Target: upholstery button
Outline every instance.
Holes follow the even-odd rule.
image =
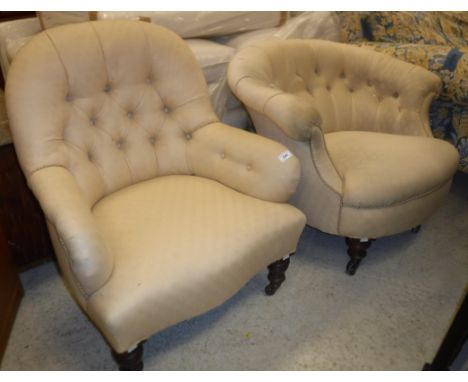
[[[251,171],[252,169],[251,165],[247,165],[246,167],[247,171]]]
[[[191,133],[187,133],[185,136],[186,140],[191,140],[192,138],[192,134]]]
[[[372,81],[371,80],[367,80],[367,84],[370,88],[372,85]]]
[[[145,81],[147,84],[151,84],[152,83],[152,79],[151,76],[148,76],[145,80]]]
[[[156,141],[156,137],[154,136],[150,136],[149,139],[149,141],[151,145],[154,145]]]
[[[65,98],[65,99],[67,102],[71,102],[73,99],[73,97],[69,94],[67,94]]]
[[[327,83],[326,88],[329,92],[331,90],[331,86],[328,84]]]
[[[220,154],[221,159],[224,159],[225,157],[225,153],[224,152]]]
[[[344,71],[340,73],[340,78],[344,79],[345,78],[345,74]]]
[[[315,67],[314,72],[317,76],[319,73],[319,72],[318,68],[316,68]]]
[[[127,117],[131,119],[132,119],[134,115],[133,112],[129,111],[128,113],[127,111]]]
[[[89,152],[87,155],[89,161],[92,162],[93,162],[94,158],[92,154],[92,153]]]
[[[121,149],[123,147],[124,141],[123,139],[120,139],[116,141],[116,144],[117,148]]]
[[[395,98],[398,98],[399,97],[399,93],[395,91],[393,94],[394,99]]]
[[[95,117],[91,117],[90,120],[90,125],[95,126],[97,121],[97,118]]]
[[[108,82],[105,86],[104,91],[105,92],[107,93],[111,91],[111,86]]]
[[[169,113],[169,111],[170,111],[168,107],[166,107],[168,106],[164,107],[164,109],[163,109],[165,113]]]
[[[351,87],[347,89],[350,91],[348,92],[353,93],[354,91],[355,90]]]

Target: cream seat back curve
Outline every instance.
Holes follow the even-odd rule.
[[[6,91],[7,107],[15,148],[25,175],[45,214],[61,272],[77,302],[107,340],[122,370],[142,368],[142,342],[158,331],[207,311],[223,302],[239,290],[251,277],[270,264],[268,294],[273,294],[284,279],[284,272],[305,224],[305,216],[297,209],[285,203],[295,190],[300,176],[299,159],[290,155],[284,160],[285,147],[273,141],[220,123],[212,109],[202,73],[186,43],[172,32],[155,25],[134,21],[97,21],[52,28],[34,37],[17,55],[9,72]]]
[[[425,69],[364,48],[321,40],[290,40],[260,43],[242,50],[231,61],[228,72],[229,85],[235,94],[247,107],[258,133],[284,144],[299,157],[301,164],[301,181],[290,202],[307,214],[307,224],[324,232],[346,237],[350,259],[347,266],[347,274],[354,274],[373,239],[417,228],[439,207],[448,191],[458,162],[458,153],[448,143],[433,138],[429,124],[428,109],[440,86],[440,79]]]

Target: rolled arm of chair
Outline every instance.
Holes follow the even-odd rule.
[[[193,171],[197,175],[216,180],[228,186],[241,192],[264,200],[276,202],[286,202],[296,189],[300,176],[300,167],[298,159],[284,146],[267,138],[236,128],[220,123],[212,123],[196,131],[189,146],[189,156]]]
[[[82,293],[85,299],[105,284],[113,270],[113,258],[102,239],[94,220],[89,203],[85,199],[75,180],[68,170],[62,167],[48,167],[35,171],[28,179],[31,188],[38,199],[48,221],[53,225],[57,232],[67,258],[71,273],[75,278],[74,282]]]
[[[272,87],[268,83],[248,77],[244,77],[239,80],[231,87],[238,98],[248,107],[255,111],[263,114],[276,124],[282,131],[292,139],[304,141],[309,140],[311,136],[311,129],[315,126],[320,126],[321,122],[320,114],[318,110],[315,106],[313,97],[306,91],[298,93],[289,93],[277,88]]]

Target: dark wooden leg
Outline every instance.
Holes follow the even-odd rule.
[[[372,238],[367,241],[362,241],[359,239],[349,238],[345,238],[346,243],[348,247],[347,252],[351,259],[349,261],[346,268],[346,273],[349,275],[354,275],[361,261],[367,254],[367,249],[371,246]]]
[[[131,352],[117,353],[112,350],[112,356],[119,366],[119,371],[138,371],[143,370],[143,342],[140,342],[134,350],[130,351]]]
[[[269,296],[274,295],[286,278],[285,273],[289,266],[290,262],[290,258],[293,254],[284,259],[279,260],[273,263],[268,266],[269,273],[268,274],[268,280],[271,282],[265,288],[265,293]]]
[[[419,225],[417,226],[412,228],[411,231],[411,232],[416,234],[420,231],[421,227],[421,225]]]

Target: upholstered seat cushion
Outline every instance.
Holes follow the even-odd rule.
[[[325,134],[326,145],[332,161],[343,181],[342,198],[344,206],[372,208],[391,206],[425,195],[442,187],[451,181],[452,175],[456,169],[458,160],[457,151],[451,145],[444,141],[427,137],[407,136],[372,132],[343,131]]]
[[[114,349],[126,350],[135,343],[168,326],[206,311],[221,303],[233,294],[252,277],[267,265],[294,251],[299,236],[305,223],[305,216],[291,205],[264,201],[242,194],[215,181],[200,177],[175,175],[160,177],[132,185],[105,197],[92,208],[100,232],[114,257],[114,269],[107,283],[88,300],[89,314],[110,340]]]

